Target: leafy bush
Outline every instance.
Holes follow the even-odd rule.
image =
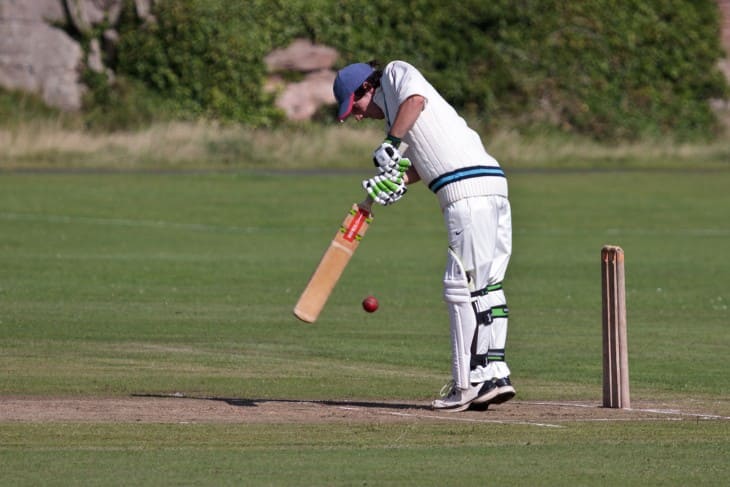
[[[685,2],[681,0],[625,1],[597,0],[571,3],[554,1],[540,3],[545,12],[515,44],[524,46],[524,52],[532,53],[527,62],[517,64],[523,74],[532,73],[524,90],[530,94],[533,108],[538,101],[554,110],[560,123],[567,128],[601,137],[626,137],[672,133],[682,136],[698,136],[713,128],[714,122],[708,99],[727,96],[725,79],[715,66],[721,56],[717,7],[714,1]],[[525,10],[535,19],[538,9],[531,8]]]
[[[227,2],[223,0],[161,0],[155,4],[156,23],[143,24],[127,13],[122,24],[117,73],[138,81],[166,102],[161,104],[178,117],[207,117],[232,120],[255,126],[273,126],[283,119],[262,87],[267,73],[262,59],[272,50],[286,45],[297,36],[336,47],[342,53],[339,65],[357,61],[404,59],[417,66],[456,107],[491,124],[517,124],[520,128],[544,124],[600,138],[631,138],[644,135],[694,137],[711,133],[716,123],[707,100],[727,97],[727,84],[715,64],[721,56],[718,9],[714,0],[592,0],[565,2],[558,0],[464,0],[460,2],[368,0],[296,0]]]
[[[276,42],[275,34],[279,29],[282,21],[269,14],[270,7],[266,1],[228,2],[221,0],[169,0],[156,3],[154,13],[157,21],[141,25],[128,19],[122,26],[117,70],[140,81],[173,102],[172,111],[183,116],[198,116],[233,120],[254,125],[268,125],[280,117],[273,107],[271,98],[262,91],[265,74],[264,57]]]
[[[428,0],[401,2],[373,0],[366,2],[335,2],[320,30],[322,40],[336,46],[346,54],[346,61],[366,60],[373,56],[385,59],[401,57],[418,66],[452,103],[479,115],[501,119],[518,119],[523,125],[546,122],[567,130],[604,138],[673,133],[683,136],[699,136],[713,129],[715,122],[707,100],[727,96],[727,84],[715,64],[721,56],[717,5],[711,0],[688,2],[680,0],[587,0],[579,2],[548,1],[497,1],[465,0],[457,4]]]

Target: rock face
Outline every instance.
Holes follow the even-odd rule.
[[[322,106],[335,103],[332,87],[336,74],[332,68],[338,57],[337,51],[327,46],[316,45],[305,39],[298,39],[286,48],[273,51],[265,59],[268,70],[271,74],[267,84],[269,90],[277,92],[276,106],[284,111],[289,120],[299,121],[310,119]],[[304,77],[301,81],[289,83],[284,82],[281,74],[288,71],[297,73]]]
[[[91,38],[89,54],[84,53],[79,43],[70,36],[65,29],[86,33],[91,33],[93,27],[105,23],[111,26],[115,25],[120,15],[124,0],[0,0],[0,86],[6,89],[25,91],[39,95],[48,105],[68,111],[80,110],[85,89],[79,76],[86,65],[98,72],[107,72],[111,79],[112,73],[104,67],[103,54],[111,55],[118,37],[113,29],[106,30],[100,38]],[[149,14],[150,3],[155,0],[137,0],[135,5]]]
[[[290,71],[309,72],[328,69],[332,67],[338,58],[338,54],[335,49],[321,45],[316,45],[305,39],[296,39],[287,48],[275,50],[265,57],[265,62],[269,71],[276,72],[290,70]]]
[[[26,91],[40,95],[47,104],[66,110],[76,110],[80,108],[83,89],[79,81],[79,69],[82,64],[82,51],[79,45],[62,30],[50,25],[65,22],[65,13],[63,4],[59,1],[49,0],[3,0],[0,4],[0,85],[8,89]]]
[[[335,103],[332,87],[336,74],[333,70],[320,70],[306,75],[303,80],[285,85],[283,90],[277,95],[276,106],[284,111],[288,119],[295,121],[309,120],[323,106]]]
[[[87,68],[99,73],[105,73],[111,82],[115,75],[105,64],[105,60],[113,58],[119,35],[114,29],[122,10],[125,0],[0,0],[0,87],[37,94],[49,105],[67,111],[75,111],[81,108],[85,88],[80,79],[82,71]],[[308,120],[324,105],[333,104],[332,84],[336,74],[331,68],[339,56],[334,49],[299,39],[286,48],[273,51],[265,59],[270,75],[265,89],[277,93],[276,105],[292,120]],[[78,32],[85,36],[92,35],[95,27],[102,24],[108,27],[102,34],[89,40],[87,53],[83,51],[79,43],[67,33]],[[134,0],[137,16],[145,21],[154,22],[151,12],[155,0]],[[295,73],[296,82],[286,82],[283,73]]]

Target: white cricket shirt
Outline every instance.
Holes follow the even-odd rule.
[[[402,139],[409,146],[407,155],[421,179],[438,197],[442,208],[457,200],[473,196],[496,195],[508,196],[507,181],[499,164],[485,149],[479,136],[423,76],[415,67],[403,61],[391,61],[384,69],[380,88],[375,92],[374,101],[384,112],[386,120],[386,132],[388,132],[397,114],[399,106],[410,96],[421,95],[426,99],[425,107],[412,128]]]

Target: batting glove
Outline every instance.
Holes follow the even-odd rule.
[[[373,155],[373,163],[380,173],[384,173],[388,174],[397,172],[398,166],[401,159],[401,155],[397,148],[397,146],[392,144],[390,139],[386,139],[379,147],[374,150]]]
[[[390,179],[395,182],[397,182],[404,179],[404,174],[411,166],[411,161],[407,158],[401,157],[397,164],[392,168],[388,171],[381,171],[381,175],[386,175]]]
[[[383,174],[379,174],[362,182],[363,188],[374,201],[384,206],[387,206],[396,202],[406,193],[407,189],[402,177],[395,181]]]

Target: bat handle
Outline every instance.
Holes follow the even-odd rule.
[[[368,212],[368,213],[372,213],[372,204],[375,202],[369,194],[362,202],[358,204],[358,207]]]

